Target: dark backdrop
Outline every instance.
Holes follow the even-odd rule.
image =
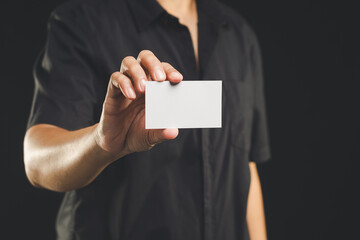
[[[359,190],[359,146],[357,126],[359,122],[355,115],[359,110],[356,83],[360,80],[359,39],[359,17],[354,3],[342,1],[332,5],[329,1],[231,0],[223,0],[243,15],[255,29],[262,47],[266,82],[266,92],[273,157],[272,161],[259,167],[264,193],[269,240],[306,239],[354,239],[358,237],[359,215],[359,199],[356,195]],[[1,160],[0,175],[1,223],[0,239],[21,239],[25,236],[32,239],[54,239],[54,223],[57,210],[63,194],[33,188],[27,181],[22,160],[22,141],[31,104],[33,89],[32,66],[45,41],[47,17],[54,7],[64,1],[56,0],[24,0],[20,1],[6,1],[1,7],[1,69],[0,73],[1,89]]]

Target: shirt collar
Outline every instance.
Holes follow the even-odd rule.
[[[131,10],[133,16],[134,16],[138,29],[141,31],[145,29],[156,19],[161,15],[167,13],[156,0],[127,0]],[[227,19],[225,14],[221,10],[216,0],[197,0],[197,5],[198,11],[201,11],[205,13],[209,20],[215,23],[220,26],[227,26]]]

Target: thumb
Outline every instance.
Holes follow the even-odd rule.
[[[147,143],[151,146],[160,143],[164,141],[173,139],[177,137],[178,133],[178,129],[176,128],[170,128],[166,129],[150,129],[147,135]]]

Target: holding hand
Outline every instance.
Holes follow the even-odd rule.
[[[168,63],[162,62],[149,50],[142,50],[136,59],[130,56],[124,58],[121,65],[120,71],[113,73],[109,82],[106,96],[103,107],[101,118],[96,130],[97,144],[104,150],[113,154],[117,158],[121,157],[129,153],[142,151],[150,149],[156,144],[166,140],[174,139],[178,134],[178,129],[145,129],[145,104],[144,100],[145,86],[145,81],[163,81],[168,80],[174,83],[179,83],[183,77],[179,72]]]

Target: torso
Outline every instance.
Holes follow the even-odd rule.
[[[197,15],[179,24],[168,16],[160,16],[150,24],[140,29],[136,23],[129,7],[136,0],[128,0],[128,5],[121,1],[107,1],[98,1],[100,6],[104,6],[104,2],[114,3],[111,7],[90,9],[98,15],[92,15],[94,36],[85,38],[93,43],[96,66],[97,82],[96,90],[98,99],[94,118],[95,122],[100,115],[109,75],[118,69],[122,59],[126,56],[136,56],[140,50],[149,49],[162,61],[167,61],[180,71],[186,80],[217,79],[223,80],[223,124],[221,129],[197,129],[200,134],[191,129],[182,132],[178,138],[158,145],[150,151],[132,154],[111,164],[93,183],[79,190],[67,193],[60,211],[57,226],[58,232],[71,235],[75,234],[81,239],[165,239],[169,240],[192,239],[248,239],[245,214],[248,188],[250,182],[248,169],[250,142],[250,133],[252,122],[252,104],[253,80],[249,50],[248,30],[244,30],[241,19],[231,15],[230,26],[226,27],[214,22],[209,13],[199,13],[199,22]],[[196,71],[196,65],[203,69],[202,74]]]

